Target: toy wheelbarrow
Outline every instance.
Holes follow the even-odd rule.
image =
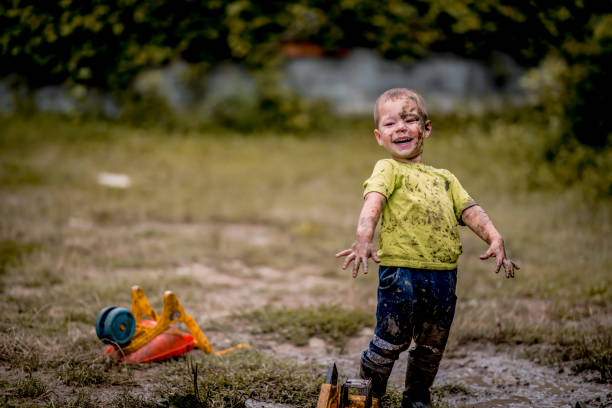
[[[241,344],[224,350],[216,351],[210,344],[208,340],[193,318],[185,312],[176,295],[169,290],[164,293],[162,313],[160,317],[150,305],[142,289],[138,286],[133,286],[131,312],[126,309],[113,306],[104,308],[99,314],[96,324],[96,332],[99,339],[106,343],[113,344],[105,352],[117,360],[142,363],[160,361],[183,354],[197,347],[207,354],[223,355],[235,350],[249,347],[249,344]],[[170,325],[182,321],[188,329],[190,335]]]

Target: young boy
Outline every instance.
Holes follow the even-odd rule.
[[[341,268],[345,269],[353,262],[352,277],[356,278],[361,264],[365,275],[368,271],[368,257],[380,264],[376,329],[368,348],[362,354],[360,376],[372,380],[374,397],[379,399],[384,395],[391,370],[400,353],[408,348],[414,339],[415,346],[410,350],[402,406],[414,408],[431,407],[429,390],[434,380],[448,337],[455,310],[456,297],[457,261],[462,249],[459,237],[458,224],[466,225],[488,244],[489,248],[480,258],[496,257],[496,273],[503,266],[508,279],[520,268],[506,256],[502,237],[482,208],[476,204],[449,171],[431,167],[422,163],[424,140],[430,136],[432,128],[422,97],[406,87],[387,90],[377,99],[374,109],[375,128],[374,134],[379,145],[390,154],[391,158],[378,161],[371,177],[364,182],[364,204],[359,218],[355,241],[352,247],[338,253],[336,257],[347,256]],[[382,218],[378,253],[374,249],[372,238],[381,213]]]

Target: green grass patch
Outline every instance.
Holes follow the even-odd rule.
[[[528,349],[525,352],[527,356],[541,363],[554,365],[570,361],[573,373],[589,371],[597,374],[597,381],[604,383],[612,383],[612,334],[609,329],[599,327],[594,330],[566,330],[555,332],[548,340],[544,346],[538,348]],[[550,341],[551,337],[556,340]]]
[[[61,380],[65,385],[81,387],[92,385],[111,385],[120,383],[117,373],[112,370],[106,365],[104,365],[102,360],[98,355],[89,361],[81,356],[72,356],[68,358],[57,367],[57,372]]]
[[[5,239],[0,241],[0,274],[4,273],[8,267],[20,265],[22,263],[23,257],[40,248],[39,244],[31,242],[21,242]]]
[[[0,360],[13,368],[20,368],[26,372],[30,373],[38,370],[41,366],[41,360],[43,352],[40,346],[30,337],[26,336],[23,332],[9,329],[0,333]]]
[[[458,384],[447,384],[449,383],[438,386],[432,388],[432,392],[435,396],[439,398],[446,397],[452,395],[461,394],[469,396],[473,394],[466,388],[462,385]]]
[[[49,406],[55,406],[65,408],[96,408],[108,405],[99,400],[95,395],[88,390],[84,389],[80,389],[76,391],[75,396],[63,396],[49,404]]]
[[[133,383],[132,373],[129,369],[129,365],[116,365],[106,356],[100,351],[100,344],[96,337],[85,337],[72,341],[68,344],[61,346],[58,351],[46,357],[45,365],[53,367],[60,379],[65,385],[77,387],[82,387],[96,385],[114,385],[129,384]]]
[[[159,408],[161,404],[156,401],[147,400],[146,398],[142,396],[136,395],[128,390],[123,390],[123,392],[115,396],[110,402],[108,406],[120,408]]]
[[[601,382],[612,382],[612,333],[607,329],[602,327],[599,335],[584,336],[574,343],[570,343],[566,350],[563,350],[563,357],[567,356],[571,360],[578,360],[573,369],[578,372],[585,370],[594,370],[599,372]]]
[[[277,339],[290,342],[298,346],[302,346],[308,344],[309,339],[313,337],[319,337],[338,347],[343,347],[347,340],[356,334],[362,327],[373,327],[375,323],[375,318],[371,312],[367,312],[355,310],[347,310],[335,305],[323,305],[318,307],[291,309],[281,308],[277,309],[271,308],[266,308],[254,311],[241,316],[257,324],[258,326],[257,333],[274,334]]]
[[[178,408],[201,407],[244,407],[246,399],[287,404],[297,407],[311,407],[316,403],[324,375],[322,368],[303,365],[279,360],[255,350],[250,349],[234,352],[220,358],[209,356],[176,367],[182,372],[182,376],[176,376],[174,385],[179,391],[170,393],[167,398],[172,405]]]
[[[44,183],[44,174],[22,163],[18,163],[6,161],[2,161],[0,164],[0,186],[9,186],[13,187],[20,186],[36,185]]]
[[[40,380],[39,378],[35,376],[31,373],[27,373],[29,374],[24,378],[19,378],[16,382],[11,391],[12,395],[18,398],[24,398],[35,399],[40,397],[44,395],[48,392],[48,388],[45,382]]]

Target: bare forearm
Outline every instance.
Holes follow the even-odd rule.
[[[462,217],[463,222],[478,236],[488,244],[490,244],[495,241],[501,241],[502,239],[501,235],[497,230],[485,211],[479,205],[475,205],[470,207],[463,212]]]
[[[355,241],[361,243],[367,243],[371,242],[383,207],[387,199],[381,194],[373,192],[367,195],[359,217]]]

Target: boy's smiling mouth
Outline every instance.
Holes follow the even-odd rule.
[[[393,141],[394,144],[402,144],[411,142],[414,139],[411,137],[402,137],[404,138],[400,138]]]

